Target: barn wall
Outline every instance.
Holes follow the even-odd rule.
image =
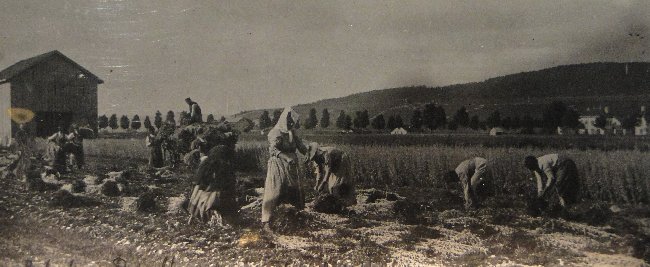
[[[16,107],[21,107],[30,109],[35,112],[68,112],[73,114],[72,122],[82,125],[89,124],[92,128],[96,130],[97,109],[97,80],[89,77],[79,77],[82,72],[69,62],[59,57],[53,57],[24,72],[20,75],[12,79],[12,104]]]
[[[7,111],[11,106],[11,92],[9,82],[4,84],[0,85],[0,145],[5,146],[3,145],[8,145],[12,137],[11,126],[11,120]]]

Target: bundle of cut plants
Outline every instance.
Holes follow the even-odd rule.
[[[196,123],[180,127],[179,126],[169,138],[176,143],[176,152],[183,154],[188,153],[193,149],[191,145],[199,136],[202,140],[202,150],[207,151],[211,148],[218,145],[235,145],[238,139],[239,132],[228,123]]]

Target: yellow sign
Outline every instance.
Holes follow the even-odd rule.
[[[15,123],[22,124],[29,122],[34,118],[35,114],[31,110],[23,108],[9,108],[7,111],[10,117]]]

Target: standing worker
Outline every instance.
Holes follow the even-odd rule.
[[[12,171],[17,178],[26,181],[27,176],[27,172],[30,168],[31,158],[33,150],[33,137],[26,126],[34,117],[36,115],[31,110],[22,108],[10,108],[8,111],[13,122],[19,125],[19,128],[15,136],[16,149],[20,151],[19,158],[7,167],[7,170]]]
[[[304,198],[301,187],[296,150],[299,150],[303,154],[308,153],[308,148],[304,145],[302,141],[295,133],[293,128],[298,118],[298,114],[288,106],[281,114],[277,123],[273,129],[271,129],[268,135],[270,157],[268,161],[268,165],[263,197],[262,212],[262,216],[261,221],[264,229],[267,233],[271,232],[269,222],[274,209],[280,204],[284,202],[288,202],[301,211],[304,207]]]
[[[57,127],[57,131],[46,139],[54,145],[50,148],[48,152],[52,161],[52,166],[57,172],[62,173],[67,172],[66,154],[66,150],[64,148],[66,144],[67,140],[65,133],[63,133],[63,128],[60,126]]]
[[[16,148],[20,151],[20,153],[14,173],[16,177],[22,181],[26,181],[26,173],[29,168],[32,149],[32,142],[33,140],[30,134],[25,128],[25,124],[19,124],[19,130],[16,132],[15,139],[17,146]]]
[[[313,163],[314,170],[316,177],[316,184],[314,189],[317,193],[324,194],[330,194],[335,197],[342,207],[348,207],[356,204],[356,195],[353,181],[350,172],[350,163],[347,153],[335,147],[320,147],[317,143],[313,142],[309,144],[309,154],[307,160]]]
[[[71,153],[74,155],[75,159],[78,169],[82,169],[85,163],[85,160],[83,148],[83,136],[80,131],[79,127],[76,124],[72,124],[69,133],[66,138],[69,142],[65,144],[65,149],[66,153]]]
[[[203,122],[202,119],[202,115],[200,106],[190,98],[189,97],[185,99],[186,103],[189,105],[190,123],[189,121],[190,124],[198,122]]]
[[[157,133],[153,125],[148,128],[149,133],[146,139],[146,146],[150,148],[149,163],[150,167],[157,168],[163,167],[164,162],[163,157],[162,147],[161,140],[157,137]]]
[[[477,208],[479,205],[479,200],[477,194],[477,189],[482,180],[489,179],[491,178],[488,170],[486,158],[476,157],[473,158],[469,159],[462,162],[457,166],[455,170],[449,171],[447,174],[447,181],[460,181],[463,191],[466,209]]]
[[[562,155],[556,154],[548,154],[537,158],[533,156],[527,156],[524,161],[525,167],[535,175],[537,192],[536,198],[539,200],[543,199],[549,195],[550,191],[554,189],[558,194],[560,205],[565,208],[568,205],[576,203],[580,185],[579,181],[577,168],[575,162],[571,159]],[[547,177],[545,183],[543,176]]]

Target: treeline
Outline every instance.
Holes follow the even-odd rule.
[[[118,119],[118,115],[113,114],[108,117],[104,115],[98,117],[98,129],[105,129],[109,128],[113,130],[120,128],[125,130],[129,129],[136,130],[136,131],[142,128],[147,129],[150,127],[161,128],[163,124],[167,124],[175,126],[178,125],[187,125],[190,120],[190,114],[186,111],[181,111],[179,114],[179,123],[177,124],[175,113],[171,110],[166,113],[165,119],[163,120],[162,114],[159,110],[155,113],[153,123],[149,116],[145,116],[144,121],[141,121],[140,116],[136,114],[130,120],[127,115],[123,115]],[[218,122],[213,114],[209,114],[206,118],[206,123],[222,122],[227,120],[222,115]]]
[[[501,127],[507,130],[518,130],[523,133],[545,132],[552,133],[559,127],[565,128],[580,129],[585,127],[580,121],[580,114],[575,108],[571,107],[560,101],[556,101],[546,106],[535,116],[528,114],[522,114],[522,116],[509,116],[503,117],[498,110],[491,112],[484,121],[477,114],[470,115],[464,106],[457,110],[449,116],[444,108],[434,103],[429,103],[420,108],[413,110],[407,124],[399,114],[387,116],[380,114],[370,118],[367,110],[350,112],[340,111],[334,122],[335,127],[342,130],[360,129],[391,130],[397,128],[406,128],[412,131],[453,130],[461,128],[476,130],[485,130],[495,127]],[[332,128],[330,112],[327,108],[323,109],[319,118],[316,108],[312,108],[306,119],[301,119],[302,125],[297,125],[306,129],[319,128],[323,129]],[[274,110],[272,115],[266,110],[260,116],[258,126],[262,129],[274,126],[283,110]],[[634,113],[625,117],[621,122],[622,128],[629,129],[641,124],[640,118],[646,114]],[[604,110],[596,119],[594,127],[604,128],[613,116]]]

